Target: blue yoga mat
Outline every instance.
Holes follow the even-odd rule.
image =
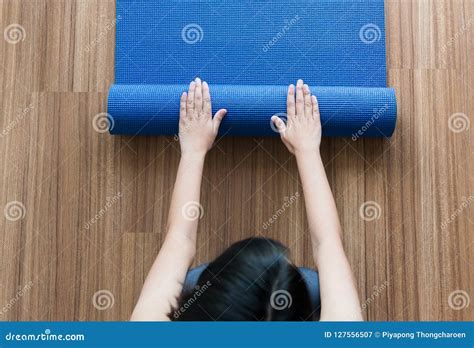
[[[220,134],[240,136],[264,136],[279,135],[272,127],[270,120],[272,115],[283,115],[286,111],[286,87],[300,78],[304,79],[319,100],[324,136],[389,137],[394,131],[397,113],[395,91],[386,85],[386,68],[384,6],[383,0],[165,0],[117,0],[115,75],[117,83],[110,88],[108,103],[112,134],[135,135],[172,135],[178,133],[179,98],[191,80],[198,76],[210,84],[214,112],[223,107],[229,111],[221,126]]]

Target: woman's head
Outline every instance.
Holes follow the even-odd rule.
[[[250,238],[234,244],[215,260],[208,265],[199,278],[197,287],[195,291],[184,295],[179,299],[178,308],[186,309],[170,313],[171,320],[193,321],[197,320],[244,321],[261,320],[272,321],[285,320],[292,321],[312,319],[312,311],[311,302],[306,284],[298,269],[290,262],[287,249],[280,243],[270,239],[260,238]]]

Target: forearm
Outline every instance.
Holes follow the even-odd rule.
[[[318,150],[313,152],[295,153],[296,157],[300,176],[303,188],[307,213],[309,227],[313,249],[317,250],[323,243],[340,241],[341,235],[341,227],[335,202],[327,178],[322,160]]]
[[[172,238],[186,244],[195,246],[199,219],[202,213],[202,207],[200,204],[200,193],[205,154],[193,153],[191,154],[183,154],[180,161],[168,216],[167,231],[167,239]]]
[[[361,320],[360,304],[351,268],[344,251],[341,236],[341,227],[336,206],[319,152],[296,154],[298,166],[302,182],[315,263],[318,267],[321,289],[322,308],[321,313],[321,320]]]

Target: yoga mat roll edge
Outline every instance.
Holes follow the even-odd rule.
[[[318,99],[324,136],[369,137],[388,137],[392,135],[395,126],[397,113],[395,93],[392,88],[330,87],[311,87],[312,92]],[[110,117],[110,134],[137,135],[178,135],[179,103],[181,94],[188,89],[188,85],[167,85],[113,85],[109,93],[108,110]],[[271,123],[271,116],[276,115],[286,119],[286,98],[288,86],[273,86],[211,85],[211,94],[214,113],[221,108],[229,110],[220,128],[220,135],[239,136],[272,136],[279,135]]]

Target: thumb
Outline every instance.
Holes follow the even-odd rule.
[[[279,117],[274,115],[273,117],[272,115],[271,121],[273,122],[277,129],[280,134],[286,130],[286,123],[280,118]]]
[[[214,126],[214,127],[217,131],[218,130],[221,123],[224,117],[227,113],[227,110],[225,109],[221,109],[215,113],[213,120]]]

